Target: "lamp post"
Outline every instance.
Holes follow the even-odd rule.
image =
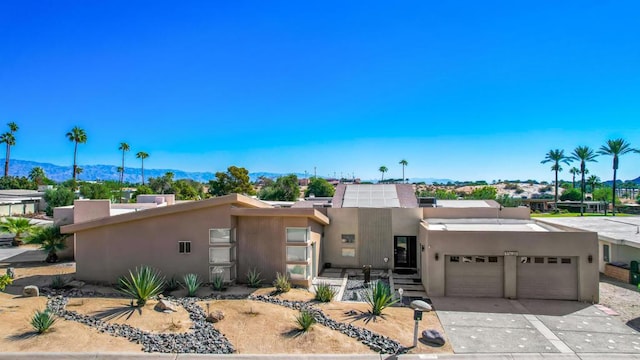
[[[399,288],[398,291],[400,298],[400,303],[403,304],[403,296],[404,290],[401,288]]]
[[[427,312],[432,310],[432,307],[427,303],[421,300],[415,300],[411,302],[410,306],[414,311],[414,317],[415,323],[414,330],[413,347],[417,347],[418,335],[418,331],[419,321],[422,320],[422,313]]]

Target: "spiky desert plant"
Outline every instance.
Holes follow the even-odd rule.
[[[299,314],[295,319],[297,324],[300,331],[305,332],[309,331],[312,326],[316,323],[316,321],[312,313],[307,310],[302,310]]]
[[[323,282],[317,285],[316,286],[316,290],[315,299],[321,302],[330,302],[334,298],[336,294],[336,291],[330,284]]]
[[[256,268],[252,268],[254,269],[248,271],[247,274],[247,282],[248,286],[254,288],[258,288],[260,287],[263,280],[260,276],[262,274],[259,272],[257,272]]]
[[[56,320],[53,314],[48,309],[43,310],[39,310],[34,313],[30,320],[31,326],[36,330],[38,334],[42,334],[48,331],[55,322]]]
[[[141,266],[140,269],[136,268],[135,273],[130,271],[129,272],[130,277],[120,277],[119,282],[119,291],[122,293],[135,299],[137,303],[137,307],[143,307],[149,299],[158,295],[161,293],[164,287],[165,280],[158,271],[148,266]]]
[[[37,231],[37,226],[31,223],[30,219],[24,218],[5,218],[3,222],[0,222],[0,232],[10,233],[15,235],[13,242],[12,242],[14,246],[22,245],[22,241],[24,236],[29,236]]]
[[[52,279],[50,286],[53,289],[62,289],[67,285],[67,281],[64,276],[60,275],[55,275]]]
[[[195,297],[198,290],[202,284],[197,274],[189,273],[190,274],[186,274],[183,278],[184,282],[184,286],[187,290],[187,296],[190,297]]]
[[[9,275],[5,274],[4,274],[0,276],[0,291],[4,291],[7,285],[11,285],[13,281],[13,280]]]
[[[225,289],[224,279],[223,275],[219,274],[218,274],[216,275],[215,275],[212,282],[212,286],[213,290],[217,291],[221,291]]]
[[[369,304],[371,308],[370,312],[374,315],[378,316],[381,315],[383,310],[399,301],[394,299],[388,286],[381,281],[377,281],[374,285],[370,285],[370,286],[365,294],[365,301]]]
[[[167,292],[171,292],[176,290],[181,287],[181,285],[179,281],[174,277],[176,276],[172,276],[170,279],[165,282],[164,291]]]
[[[275,287],[277,292],[282,293],[288,292],[291,288],[291,284],[288,276],[277,272],[276,274],[276,278],[273,283],[274,287]]]
[[[57,253],[67,248],[66,241],[67,235],[60,233],[60,226],[53,226],[53,225],[38,229],[32,235],[25,239],[25,242],[29,244],[35,244],[40,245],[40,249],[46,251],[48,255],[45,261],[49,263],[57,262],[58,258]]]

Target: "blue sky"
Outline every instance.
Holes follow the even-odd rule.
[[[407,176],[464,179],[552,179],[553,173],[539,162],[551,147],[570,151],[580,144],[597,148],[610,138],[623,137],[640,148],[640,1],[406,1],[399,3],[368,1],[289,2],[35,1],[0,2],[0,123],[15,121],[21,126],[11,158],[71,165],[73,146],[63,135],[75,125],[85,128],[89,141],[79,149],[79,164],[117,164],[121,160],[117,145],[124,140],[132,146],[126,165],[137,166],[135,151],[149,152],[145,167],[219,172],[230,165],[245,166],[251,171],[300,172],[317,170],[318,175],[353,174],[362,178],[378,178],[381,164],[391,169],[385,177],[401,177],[400,159],[408,159]],[[640,177],[640,155],[628,155],[621,159],[619,179]],[[588,167],[603,179],[611,178],[611,159],[603,158]]]

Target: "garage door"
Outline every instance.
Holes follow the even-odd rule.
[[[504,268],[503,261],[503,257],[493,256],[445,256],[445,292],[446,296],[480,297],[503,297],[503,288],[504,284],[503,275]]]
[[[519,256],[517,268],[517,298],[544,299],[577,300],[578,296],[577,257],[533,257]]]

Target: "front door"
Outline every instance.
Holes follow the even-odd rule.
[[[416,236],[394,236],[394,267],[399,268],[416,268]]]

